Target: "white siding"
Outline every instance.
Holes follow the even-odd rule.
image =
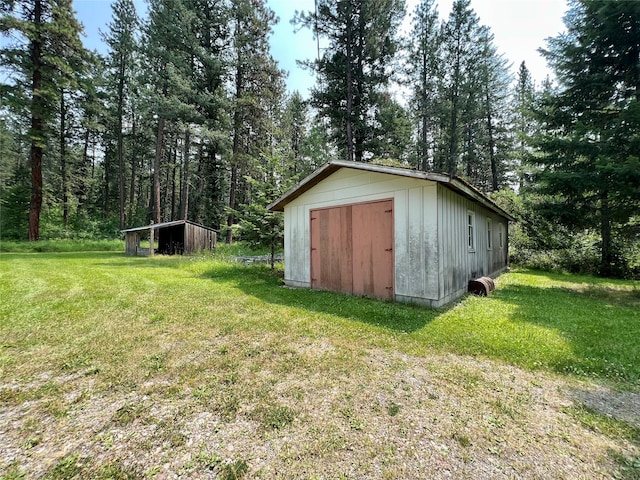
[[[313,209],[390,198],[394,199],[394,251],[395,295],[412,299],[437,299],[437,257],[436,210],[433,205],[436,200],[436,186],[434,182],[373,172],[341,169],[330,176],[285,206],[285,283],[294,286],[310,286],[310,252],[309,211]]]
[[[285,205],[285,281],[288,285],[310,287],[310,245],[309,212],[313,209],[392,198],[394,202],[394,245],[395,295],[397,299],[431,304],[437,306],[452,300],[466,291],[468,280],[478,276],[495,274],[506,267],[507,231],[505,218],[435,182],[381,173],[342,168]],[[467,246],[467,210],[475,212],[476,249],[469,253]],[[493,250],[487,250],[486,217],[493,220]],[[498,237],[501,222],[504,226],[504,247],[500,248]]]
[[[456,193],[438,184],[438,224],[440,249],[439,253],[440,281],[440,303],[444,303],[466,292],[469,279],[484,276],[494,276],[506,267],[506,242],[501,249],[498,240],[499,223],[506,224],[506,220],[483,206]],[[467,222],[467,214],[471,210],[475,216],[475,249],[470,251],[468,247]],[[492,250],[488,250],[487,233],[487,218],[492,218]]]

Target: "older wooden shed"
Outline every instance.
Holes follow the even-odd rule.
[[[150,256],[154,254],[155,246],[157,243],[157,252],[161,254],[188,254],[200,251],[214,249],[217,239],[216,230],[187,220],[174,221],[154,224],[123,230],[125,234],[125,250],[127,255]],[[150,248],[141,247],[141,235],[148,233]]]
[[[471,185],[460,178],[408,169],[345,161],[333,161],[324,165],[268,207],[271,211],[284,211],[285,245],[285,283],[290,286],[317,288],[382,298],[439,306],[451,301],[465,293],[470,279],[482,276],[495,276],[504,270],[508,263],[508,223],[511,216]]]

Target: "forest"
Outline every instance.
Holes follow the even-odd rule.
[[[285,74],[271,55],[269,37],[277,19],[266,0],[148,0],[148,13],[142,19],[132,0],[113,0],[111,21],[103,34],[107,55],[85,49],[71,0],[12,0],[0,3],[0,240],[5,241],[68,238],[119,238],[121,229],[184,218],[220,230],[220,239],[265,244],[281,241],[282,217],[266,211],[266,205],[325,162],[335,158],[400,166],[457,175],[471,182],[519,220],[510,226],[511,260],[524,265],[620,277],[640,278],[640,1],[572,0],[564,19],[566,30],[539,47],[556,76],[536,86],[524,62],[514,68],[497,49],[491,31],[475,13],[471,0],[454,0],[449,18],[441,18],[434,0],[422,0],[411,13],[402,0],[317,0],[315,10],[299,12],[290,21],[296,29],[310,29],[318,40],[318,51],[301,61],[317,78],[308,98],[285,89]],[[413,17],[408,34],[398,27],[409,12]]]

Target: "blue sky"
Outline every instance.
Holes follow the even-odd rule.
[[[538,85],[550,73],[545,62],[537,52],[538,48],[545,46],[545,38],[554,36],[563,31],[562,16],[567,8],[565,0],[472,0],[471,4],[480,18],[481,23],[489,26],[494,34],[497,47],[513,65],[513,73],[524,59]],[[296,61],[316,57],[316,44],[310,31],[305,29],[296,33],[290,22],[296,10],[313,10],[315,0],[269,0],[268,4],[280,19],[271,38],[272,53],[282,69],[288,71],[287,85],[290,91],[297,90],[307,97],[308,90],[314,83],[314,79],[309,72],[297,66]],[[73,4],[79,19],[85,27],[84,43],[86,47],[106,53],[98,31],[105,31],[111,18],[111,0],[74,0]],[[447,17],[453,0],[438,0],[441,19]],[[145,14],[147,9],[145,0],[134,0],[139,14]],[[407,0],[407,11],[412,13],[418,0]],[[409,28],[409,19],[407,19],[405,29]]]

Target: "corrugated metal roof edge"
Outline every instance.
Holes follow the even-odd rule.
[[[374,164],[341,160],[332,160],[319,168],[266,207],[271,211],[284,211],[284,206],[341,168],[348,168],[408,177],[438,182],[467,197],[477,201],[486,207],[504,216],[511,221],[515,220],[509,213],[505,211],[470,183],[458,177],[440,173],[420,171],[397,167],[392,167]]]
[[[122,233],[140,231],[144,230],[155,229],[173,226],[189,223],[189,224],[203,228],[211,231],[218,232],[218,231],[210,227],[205,226],[188,220],[177,220],[173,221],[165,222],[138,227],[127,229],[121,230]]]

